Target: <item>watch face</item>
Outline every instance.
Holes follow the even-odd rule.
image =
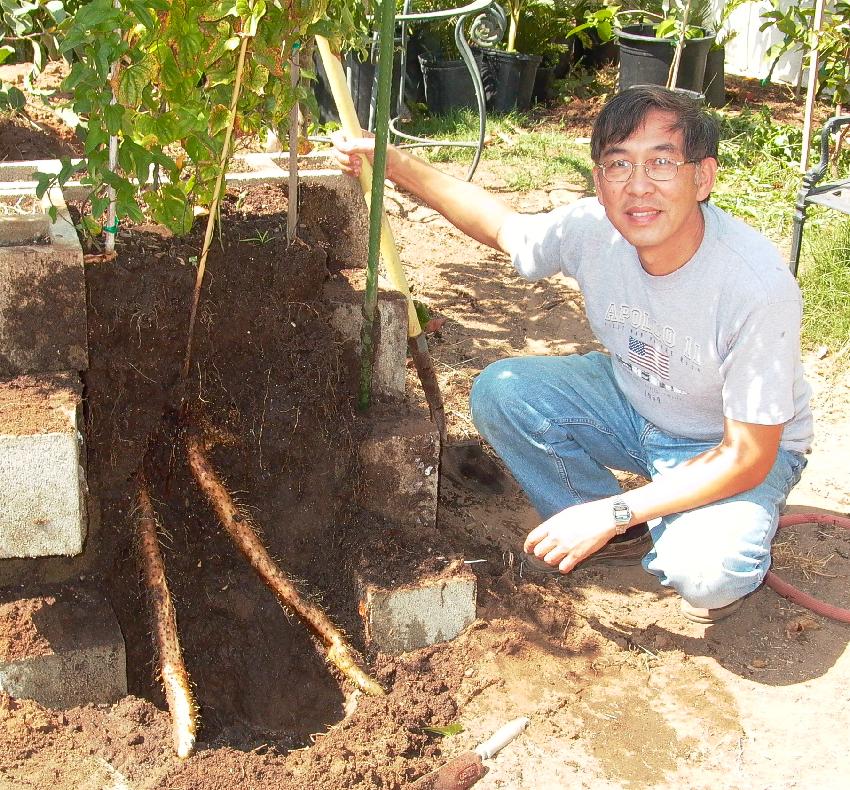
[[[630,509],[626,503],[622,502],[615,502],[613,506],[613,514],[616,523],[621,524],[630,522],[632,515]]]

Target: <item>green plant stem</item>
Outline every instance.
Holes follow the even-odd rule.
[[[362,350],[358,404],[360,409],[367,409],[370,403],[374,351],[373,342],[373,326],[377,301],[377,287],[383,206],[384,183],[386,167],[386,155],[389,133],[389,123],[395,20],[395,0],[383,0],[381,7],[380,42],[378,68],[378,85],[375,126],[376,132],[371,190],[368,257],[361,337]]]
[[[298,137],[299,105],[296,97],[290,112],[289,132],[288,136],[289,158],[288,200],[287,213],[287,244],[291,244],[296,237],[298,213]],[[294,45],[291,54],[290,75],[293,94],[297,96],[297,89],[300,77],[300,49]]]
[[[243,34],[238,59],[227,126],[213,199],[210,208],[204,241],[200,257],[191,307],[186,351],[181,377],[184,384],[188,378],[191,362],[191,357],[195,324],[198,304],[204,276],[206,262],[212,239],[226,172],[230,146],[236,117],[245,59],[250,36]]]

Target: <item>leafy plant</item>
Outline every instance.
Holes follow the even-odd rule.
[[[538,54],[543,56],[544,63],[548,65],[555,63],[563,52],[568,48],[563,38],[564,24],[560,8],[564,4],[555,0],[530,0],[517,31],[515,44],[518,51],[528,54]]]
[[[38,71],[42,68],[47,58],[58,58],[60,41],[59,27],[67,18],[78,10],[84,0],[0,0],[0,51],[4,50],[21,62],[32,60]]]
[[[605,4],[599,7],[593,7],[583,3],[576,8],[576,18],[577,24],[568,31],[567,37],[577,37],[585,47],[590,48],[593,44],[592,33],[600,43],[606,43],[614,38],[618,24],[618,16],[621,6]]]
[[[850,2],[842,0],[824,8],[821,32],[817,33],[813,30],[814,6],[803,6],[799,4],[791,4],[787,6],[779,0],[770,0],[771,8],[762,14],[761,32],[772,27],[782,34],[783,40],[769,49],[767,55],[776,61],[785,54],[797,50],[806,52],[816,46],[819,58],[818,80],[819,91],[830,90],[835,105],[841,105],[850,101]]]
[[[215,192],[236,72],[236,52],[245,36],[249,37],[251,54],[246,61],[241,94],[236,111],[236,128],[240,134],[256,134],[265,126],[281,132],[288,124],[288,111],[296,99],[307,98],[304,86],[294,93],[289,80],[289,54],[295,44],[317,32],[336,40],[356,35],[363,6],[355,0],[216,0],[122,0],[119,8],[110,0],[89,0],[62,24],[60,50],[74,64],[62,88],[73,93],[72,110],[83,120],[77,131],[83,139],[86,173],[82,182],[90,187],[91,213],[98,218],[108,209],[110,188],[114,191],[118,216],[142,220],[141,202],[153,218],[180,234],[190,230],[195,204],[209,205]],[[59,175],[37,174],[40,196],[54,182],[65,183],[72,169],[66,160]],[[113,173],[109,165],[109,137],[118,139],[117,168]]]

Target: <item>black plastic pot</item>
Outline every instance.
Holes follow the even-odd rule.
[[[655,38],[653,25],[644,24],[624,27],[619,33],[620,53],[620,71],[619,90],[623,91],[636,85],[666,85],[676,46],[675,40]],[[698,93],[702,91],[706,59],[714,38],[714,34],[686,40],[683,49],[675,87]]]
[[[370,108],[376,67],[374,60],[362,61],[353,53],[347,53],[343,60],[346,75],[359,122],[363,129],[369,129]],[[319,119],[322,124],[329,121],[340,122],[325,70],[317,51],[313,60],[317,77],[314,92],[319,110]],[[391,99],[391,112],[397,106],[398,94],[398,75],[400,71],[400,53],[396,52],[394,60]]]
[[[488,109],[497,113],[507,113],[514,110],[525,111],[531,107],[535,76],[542,59],[541,55],[529,55],[518,53],[510,53],[499,50],[485,49],[483,53],[482,76]]]
[[[442,115],[460,108],[477,108],[477,103],[472,79],[466,64],[461,60],[442,60],[419,56],[419,62],[423,77],[426,104],[430,113],[436,115]]]
[[[596,30],[590,29],[587,34],[591,41],[591,46],[585,46],[579,37],[573,37],[573,62],[580,62],[588,68],[599,68],[605,65],[617,63],[619,58],[619,47],[616,38],[602,43]]]
[[[531,96],[532,103],[547,103],[555,98],[554,84],[555,74],[555,67],[540,65],[536,72]]]
[[[726,104],[725,81],[725,47],[711,48],[707,56],[702,90],[707,105],[716,108],[722,108]]]

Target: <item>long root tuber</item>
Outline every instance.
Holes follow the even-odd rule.
[[[189,464],[195,478],[232,540],[264,582],[274,593],[285,608],[295,614],[324,647],[327,660],[366,693],[375,696],[385,695],[384,689],[359,665],[354,651],[343,634],[330,620],[324,611],[314,603],[305,601],[268,552],[255,532],[249,516],[236,506],[220,478],[206,456],[201,438],[197,433],[190,433],[186,439]]]
[[[139,540],[139,558],[148,593],[154,625],[154,633],[159,659],[161,676],[172,721],[172,732],[174,747],[179,758],[187,758],[193,753],[195,743],[197,707],[194,700],[178,639],[176,614],[167,585],[164,563],[158,545],[156,516],[146,483],[140,479],[138,486],[139,517],[137,523],[137,532]]]

